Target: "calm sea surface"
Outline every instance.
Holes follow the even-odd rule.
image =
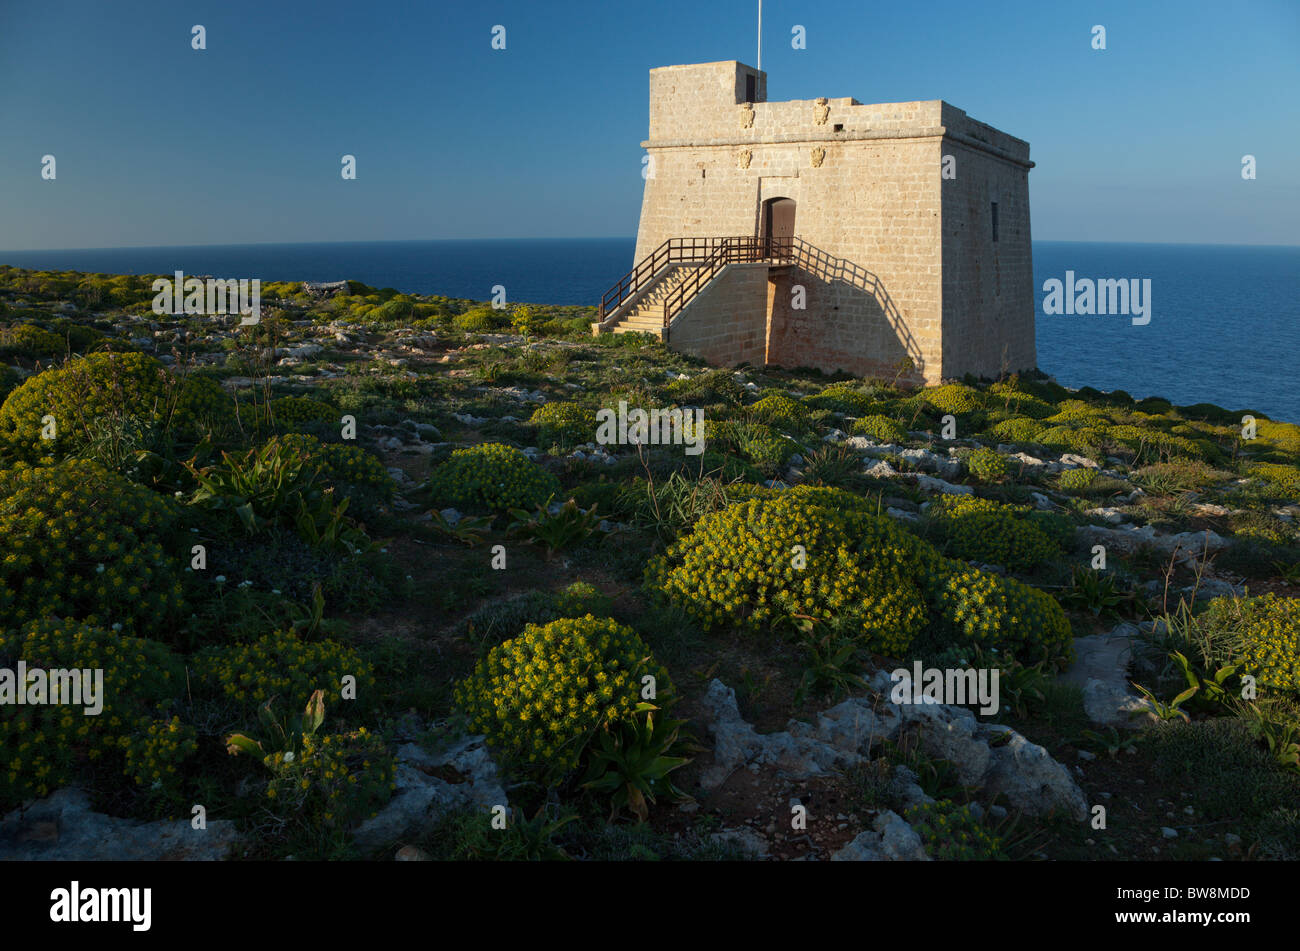
[[[1213,402],[1231,409],[1252,409],[1280,419],[1300,421],[1300,248],[1057,242],[1034,243],[1038,365],[1066,385],[1126,390],[1135,397],[1159,395],[1178,403]],[[591,304],[633,264],[634,240],[628,239],[492,240],[253,245],[0,252],[0,265],[113,273],[202,274],[281,280],[332,281],[346,278],[405,291],[477,299],[489,299],[494,285],[504,285],[508,300],[560,304]],[[1043,283],[1053,277],[1065,282],[1067,269],[1078,279],[1150,279],[1151,321],[1136,327],[1128,316],[1044,315]]]

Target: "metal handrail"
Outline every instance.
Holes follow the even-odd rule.
[[[675,288],[663,301],[663,325],[668,327],[677,314],[727,265],[742,263],[757,263],[773,260],[785,260],[792,257],[794,238],[775,238],[763,236],[737,236],[719,239],[716,250],[693,274]]]
[[[672,263],[700,263],[708,260],[720,245],[739,239],[724,237],[675,237],[668,239],[638,263],[604,294],[598,308],[598,320],[602,321],[642,288],[644,284],[664,267]]]
[[[879,277],[860,265],[810,244],[797,236],[777,238],[747,235],[722,237],[670,238],[644,259],[604,296],[600,306],[601,323],[638,291],[648,287],[644,282],[651,279],[670,263],[696,264],[689,276],[671,290],[662,303],[665,341],[671,323],[726,266],[735,263],[767,263],[798,268],[823,281],[849,284],[866,292],[876,299],[884,316],[918,365],[922,363],[919,347]]]
[[[824,265],[828,262],[829,256],[796,237],[776,238],[765,236],[742,235],[736,236],[680,237],[669,238],[643,259],[604,294],[598,308],[598,320],[602,322],[645,287],[647,282],[667,266],[675,263],[699,265],[688,278],[674,288],[663,302],[663,319],[665,327],[726,265],[737,263],[759,263],[765,261],[796,263],[816,259]]]

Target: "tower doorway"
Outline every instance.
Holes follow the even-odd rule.
[[[796,203],[793,199],[782,197],[765,200],[762,209],[762,236],[764,240],[765,256],[769,258],[786,258],[792,255],[792,240],[794,236]]]

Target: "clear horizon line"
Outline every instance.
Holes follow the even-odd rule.
[[[227,242],[199,244],[96,246],[21,249],[15,248],[0,250],[0,255],[11,254],[63,253],[81,251],[95,252],[112,251],[163,250],[204,248],[303,246],[321,246],[355,244],[406,244],[440,242],[507,241],[555,241],[636,240],[636,235],[617,236],[514,236],[459,238],[426,238],[306,241]],[[1300,248],[1300,244],[1228,242],[1101,240],[1064,239],[1060,238],[1033,238],[1030,243],[1120,244],[1203,247]]]

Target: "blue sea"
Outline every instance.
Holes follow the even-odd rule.
[[[1033,244],[1039,366],[1066,386],[1125,390],[1135,397],[1162,396],[1178,404],[1212,402],[1230,409],[1251,409],[1278,419],[1300,421],[1300,247],[1262,247],[1058,242],[1038,241]],[[633,264],[634,239],[520,239],[252,245],[0,252],[0,265],[113,273],[202,274],[316,281],[355,279],[377,287],[482,300],[491,298],[494,285],[504,285],[509,301],[590,305]],[[1054,277],[1064,282],[1068,270],[1080,279],[1150,279],[1152,316],[1148,325],[1134,325],[1128,316],[1044,315],[1044,282]]]

